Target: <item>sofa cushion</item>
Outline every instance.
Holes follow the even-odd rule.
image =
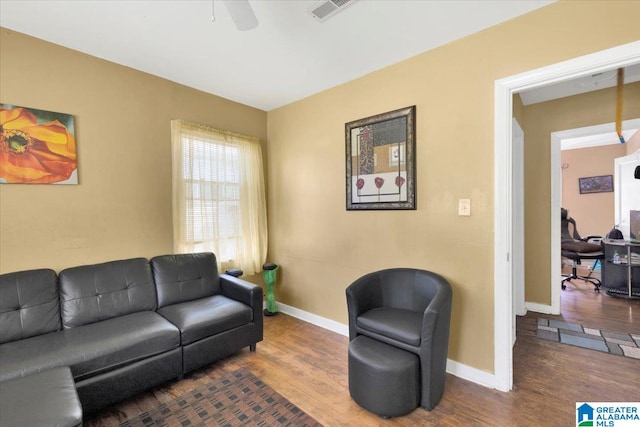
[[[391,308],[376,308],[359,315],[356,321],[358,327],[364,330],[396,340],[412,346],[419,346],[421,339],[423,313],[403,309]]]
[[[0,426],[44,426],[67,427],[82,426],[82,417],[83,413],[74,382],[68,367],[61,367],[22,378],[4,382],[0,388]]]
[[[156,290],[150,270],[149,261],[143,258],[136,258],[70,268],[61,271],[59,275],[62,322],[64,328],[71,328],[128,314],[148,310],[154,310],[156,306]]]
[[[144,311],[110,319],[76,328],[68,329],[0,345],[0,382],[61,366],[69,366],[76,381],[90,377],[178,347],[180,343],[180,334],[177,328],[156,312]]]
[[[248,324],[253,320],[252,310],[249,306],[221,295],[215,296],[163,307],[158,309],[158,313],[165,317],[172,323],[178,326],[181,332],[181,342],[183,346],[207,337]]]
[[[56,331],[61,328],[59,303],[56,272],[50,269],[38,269],[0,275],[0,326],[0,343],[4,343]]]
[[[158,308],[174,304],[198,299],[215,295],[220,293],[220,285],[216,259],[214,253],[196,253],[194,254],[184,254],[157,256],[151,259],[151,264],[158,295]]]

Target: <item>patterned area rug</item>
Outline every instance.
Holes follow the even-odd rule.
[[[640,336],[589,328],[579,325],[550,319],[538,318],[536,337],[547,340],[567,344],[598,351],[605,352],[637,359],[640,359]]]
[[[248,369],[244,368],[222,376],[206,385],[188,392],[166,404],[162,404],[120,424],[120,427],[175,426],[185,427],[200,426],[222,426],[226,427],[243,426],[306,426],[323,427],[316,421],[252,374]]]

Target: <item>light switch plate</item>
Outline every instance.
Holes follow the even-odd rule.
[[[460,216],[470,216],[471,214],[471,200],[469,199],[459,199],[458,214]]]

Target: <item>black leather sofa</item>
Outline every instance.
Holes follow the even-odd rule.
[[[247,346],[253,351],[263,338],[262,288],[228,274],[218,274],[215,255],[210,253],[157,256],[150,260],[139,258],[68,268],[57,274],[52,269],[40,269],[0,275],[0,384],[60,367],[70,368],[84,413],[91,412],[170,380],[236,352]],[[26,401],[24,408],[9,408],[15,411],[29,411],[31,402]]]

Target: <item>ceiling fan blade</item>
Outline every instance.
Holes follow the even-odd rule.
[[[229,12],[238,30],[243,31],[252,29],[258,26],[258,21],[248,0],[223,0],[225,5]]]

